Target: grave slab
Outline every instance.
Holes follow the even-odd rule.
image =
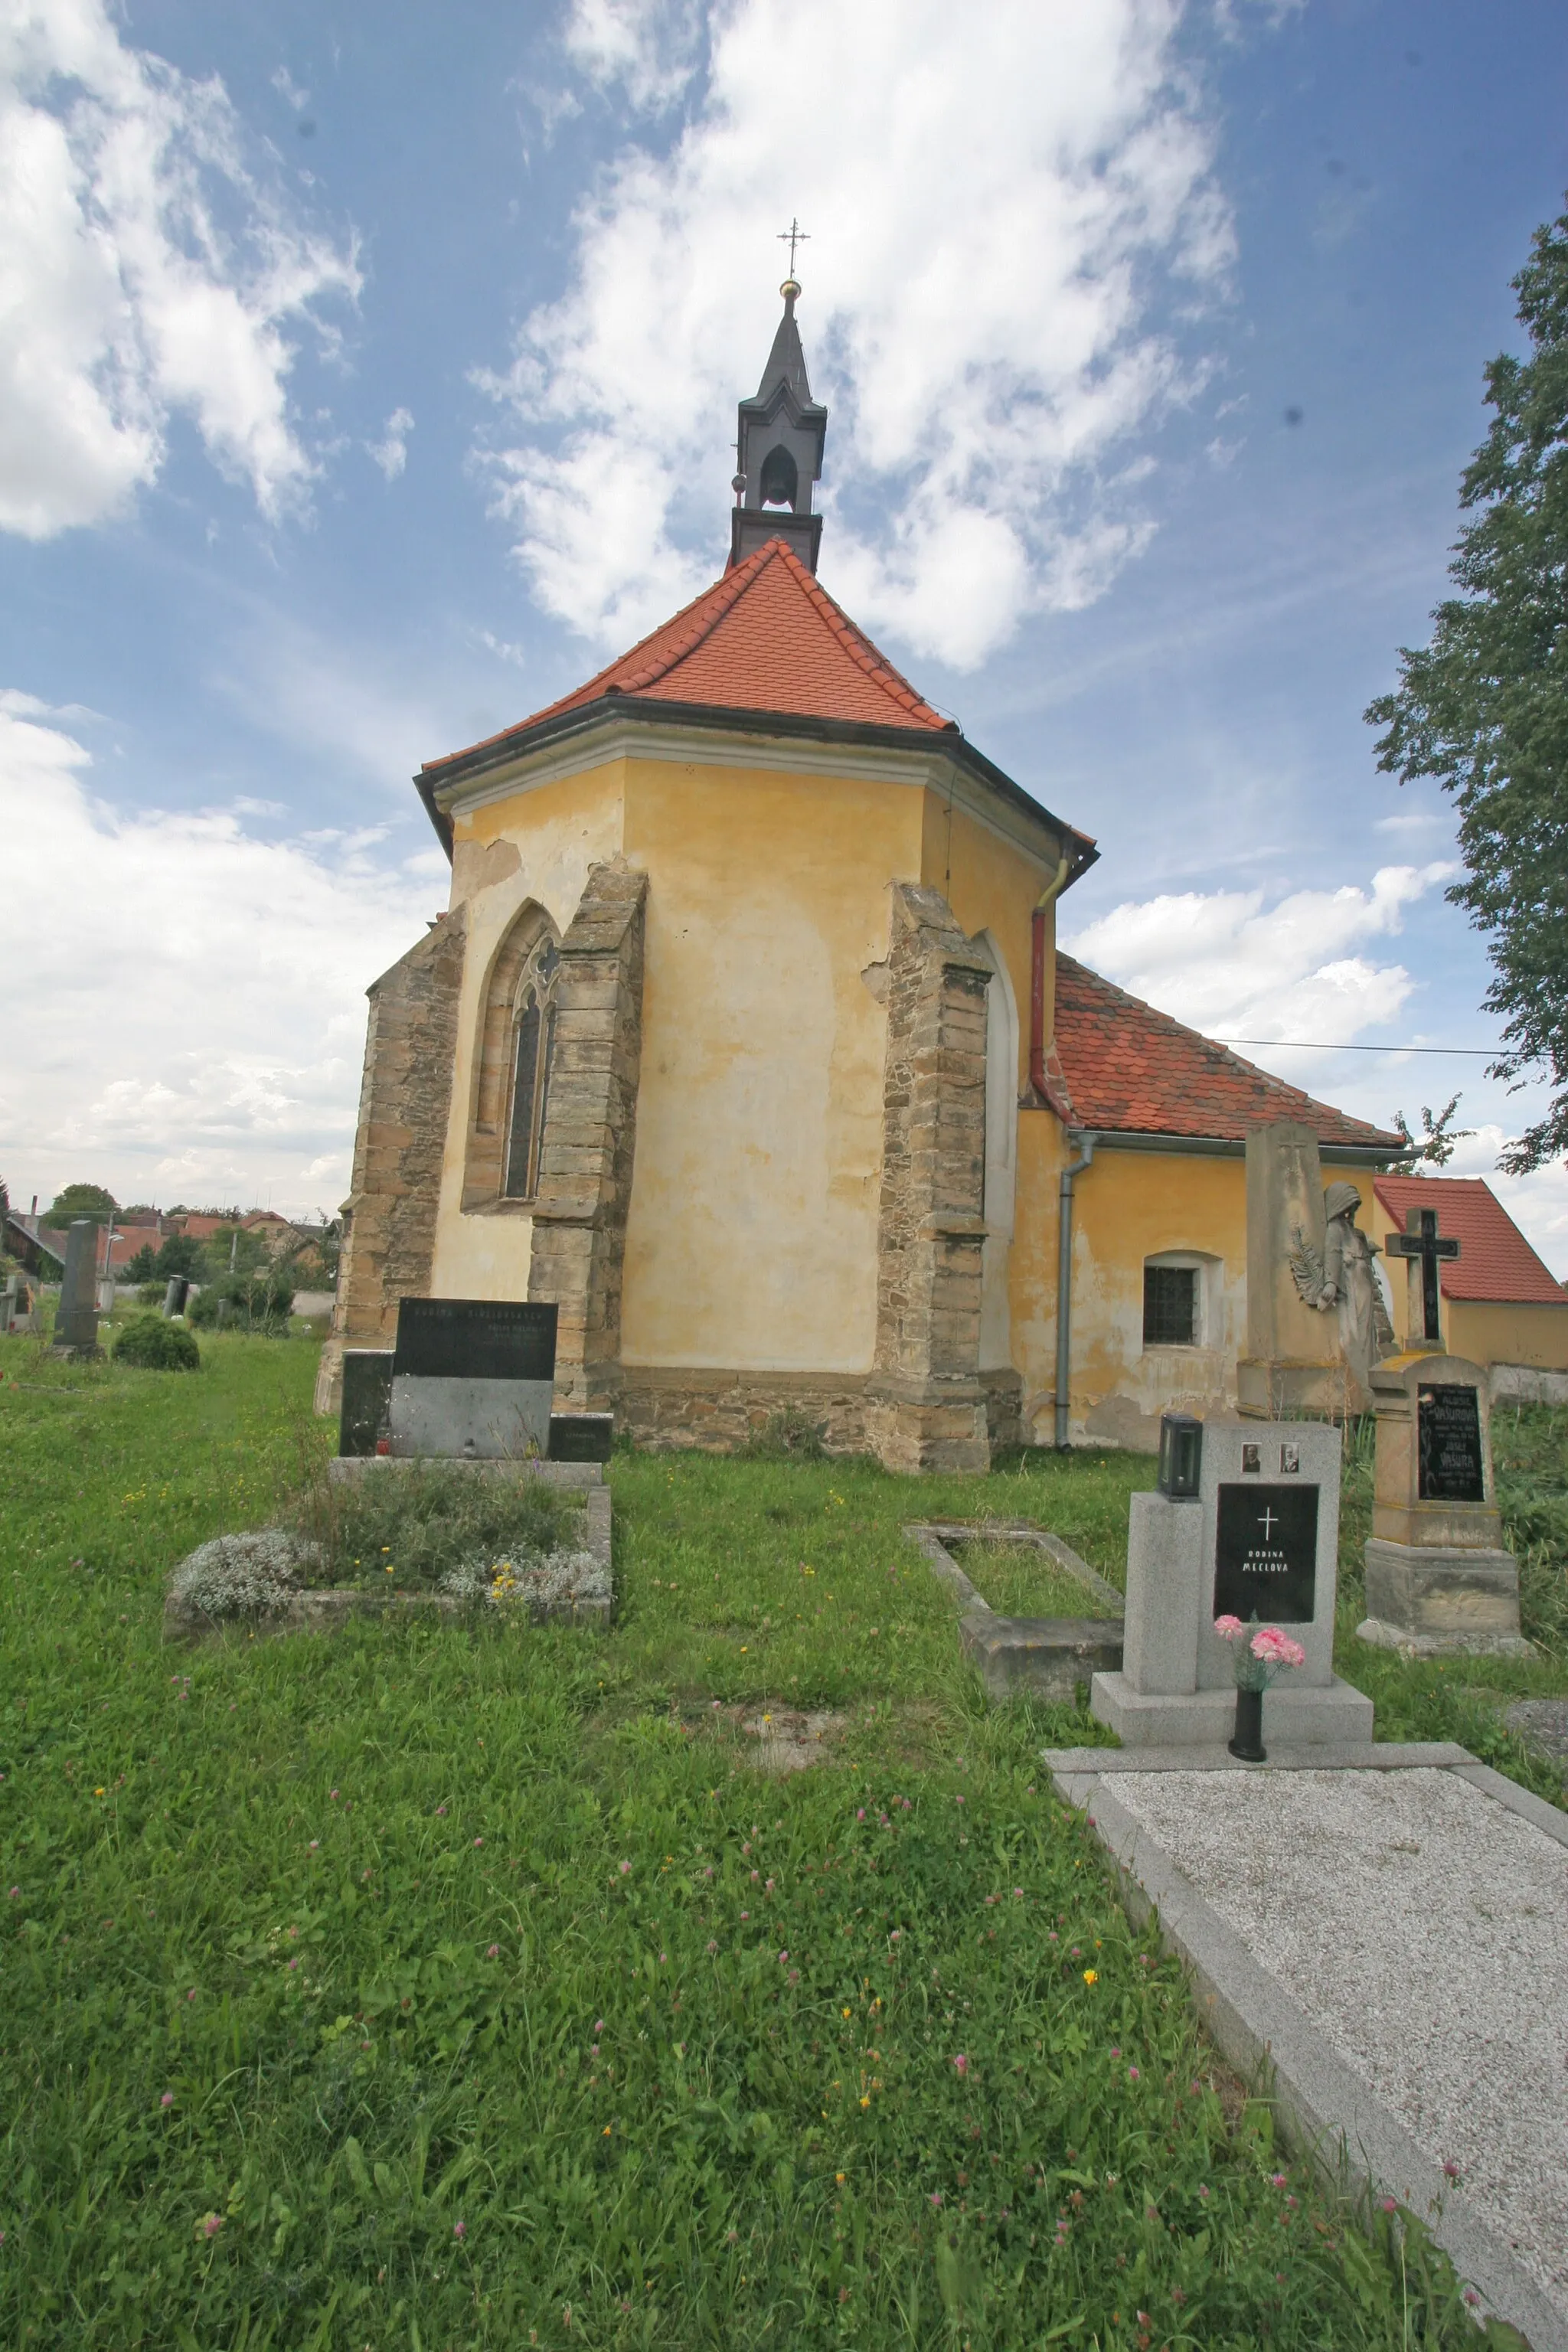
[[[1338,1772],[1274,1757],[1267,1768],[1149,1769],[1145,1759],[1059,1750],[1049,1759],[1058,1790],[1082,1807],[1122,1871],[1124,1897],[1137,1917],[1157,1910],[1162,1935],[1192,1971],[1205,2021],[1227,2060],[1273,2098],[1282,2132],[1306,2154],[1428,2219],[1459,2273],[1541,2352],[1568,2352],[1568,1817],[1458,1751],[1452,1760],[1391,1748]]]
[[[1079,1687],[1120,1666],[1122,1654],[1121,1596],[1061,1539],[1024,1521],[986,1521],[977,1526],[956,1521],[906,1525],[903,1534],[921,1550],[935,1574],[953,1591],[965,1609],[958,1625],[961,1648],[977,1667],[990,1696],[1004,1700],[1023,1695],[1072,1705]],[[1034,1618],[997,1614],[950,1551],[949,1545],[973,1549],[980,1575],[987,1543],[1031,1544],[1074,1579],[1104,1613],[1097,1618]]]

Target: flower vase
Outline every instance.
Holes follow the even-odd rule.
[[[1262,1689],[1237,1687],[1234,1735],[1228,1743],[1228,1751],[1239,1759],[1249,1762],[1267,1761],[1267,1752],[1262,1742]]]

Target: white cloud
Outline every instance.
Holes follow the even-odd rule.
[[[159,474],[174,415],[193,421],[212,463],[247,485],[269,519],[302,499],[315,467],[289,408],[288,382],[297,352],[284,331],[292,321],[327,334],[318,307],[326,297],[354,298],[361,283],[353,255],[300,227],[245,163],[239,122],[219,80],[194,83],[156,57],[123,45],[100,0],[18,0],[0,14],[0,527],[36,540],[105,520]]]
[[[591,81],[625,85],[634,103],[665,102],[669,75],[687,69],[688,125],[668,153],[628,144],[577,213],[574,271],[565,296],[526,320],[509,371],[480,377],[516,431],[487,454],[497,499],[542,604],[609,643],[631,639],[713,574],[722,545],[735,398],[755,383],[777,313],[766,286],[776,232],[797,208],[812,236],[799,264],[813,389],[831,405],[825,576],[865,621],[963,666],[983,660],[1030,607],[1089,602],[1148,536],[1128,456],[1133,436],[1188,390],[1193,373],[1152,310],[1178,280],[1188,309],[1222,284],[1232,249],[1228,217],[1212,182],[1213,130],[1174,57],[1184,0],[1008,0],[962,11],[936,0],[741,0],[706,15],[706,73],[690,64],[702,44],[685,12],[621,0],[577,0],[567,47]]]
[[[364,444],[367,453],[380,468],[389,483],[402,475],[406,466],[406,442],[416,422],[408,408],[398,406],[387,420],[383,438],[379,442]]]
[[[89,1172],[125,1199],[222,1194],[307,1213],[346,1190],[363,1054],[366,982],[406,950],[447,898],[445,861],[433,845],[396,866],[371,858],[380,831],[268,842],[247,831],[236,811],[124,812],[90,798],[83,779],[89,754],[33,697],[0,693],[0,827],[24,855],[33,886],[11,892],[0,937],[0,999],[14,1008],[0,1087],[0,1168],[16,1198]]]
[[[1378,963],[1357,950],[1372,940],[1399,931],[1403,909],[1454,872],[1447,864],[1383,867],[1375,873],[1369,890],[1353,886],[1294,893],[1266,907],[1263,890],[1172,894],[1121,905],[1061,942],[1068,951],[1168,1013],[1212,1034],[1345,1043],[1369,1026],[1389,1022],[1400,1012],[1416,984],[1401,963]]]

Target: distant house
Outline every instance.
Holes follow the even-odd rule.
[[[4,1252],[15,1258],[26,1271],[45,1281],[58,1280],[62,1271],[66,1243],[64,1234],[39,1224],[37,1219],[8,1211],[4,1217]]]
[[[1485,1366],[1511,1365],[1544,1370],[1568,1371],[1568,1290],[1556,1280],[1483,1180],[1378,1175],[1373,1179],[1376,1210],[1360,1221],[1381,1249],[1389,1233],[1404,1232],[1409,1210],[1430,1209],[1437,1213],[1439,1232],[1460,1241],[1460,1255],[1444,1264],[1440,1273],[1445,1340],[1452,1352]],[[1403,1346],[1407,1331],[1408,1282],[1403,1266],[1388,1262],[1394,1330]]]

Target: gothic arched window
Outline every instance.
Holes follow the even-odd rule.
[[[513,1009],[510,1094],[507,1127],[507,1146],[503,1192],[508,1198],[531,1199],[537,1190],[540,1151],[545,1119],[555,1024],[555,982],[561,959],[553,940],[546,936],[532,950],[518,982]]]
[[[462,1201],[465,1211],[482,1211],[508,1202],[530,1200],[536,1189],[552,1037],[560,942],[547,912],[531,901],[519,909],[498,947],[486,977],[476,1037]]]

